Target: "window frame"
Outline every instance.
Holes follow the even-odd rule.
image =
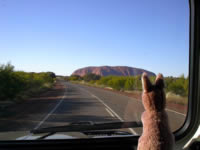
[[[198,0],[189,0],[190,12],[190,24],[189,53],[189,87],[188,106],[188,110],[185,122],[181,128],[174,132],[175,138],[178,146],[186,143],[188,140],[192,138],[198,127],[200,123],[200,72],[200,1]]]
[[[174,132],[175,137],[176,141],[176,147],[182,148],[187,141],[193,136],[197,129],[200,123],[200,109],[200,41],[200,0],[189,0],[190,13],[189,46],[189,89],[188,106],[188,110],[185,122],[181,128]],[[137,146],[139,136],[131,136],[129,137],[117,137],[107,138],[85,139],[79,139],[57,140],[47,140],[25,141],[0,141],[0,149],[4,148],[9,149],[16,149],[27,148],[36,149],[40,148],[49,149],[59,149],[64,147],[70,149],[81,149],[85,148],[90,149],[101,149],[105,148],[114,149],[122,147],[123,148],[132,148]]]

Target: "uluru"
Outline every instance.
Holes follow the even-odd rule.
[[[89,67],[80,68],[80,69],[74,71],[72,74],[72,75],[76,75],[83,76],[87,74],[91,73],[102,76],[107,76],[111,75],[118,76],[133,76],[140,75],[144,72],[146,72],[148,76],[155,76],[155,73],[152,72],[144,69],[137,68],[125,66],[91,66]]]

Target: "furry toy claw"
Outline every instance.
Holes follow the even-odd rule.
[[[162,74],[158,74],[157,76],[154,84],[152,84],[148,77],[146,73],[143,73],[142,78],[143,93],[142,96],[142,102],[144,106],[145,110],[142,115],[141,119],[143,124],[143,132],[140,138],[139,139],[138,146],[137,150],[173,150],[174,144],[174,137],[170,130],[169,124],[168,122],[168,118],[167,114],[165,110],[166,100],[164,89],[164,83],[163,76]]]

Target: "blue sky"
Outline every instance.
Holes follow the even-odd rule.
[[[128,66],[146,69],[157,73],[161,72],[166,76],[180,76],[183,72],[186,76],[188,73],[189,42],[189,5],[187,0],[166,0],[168,1],[154,0],[151,1],[147,0],[98,0],[0,0],[0,63],[4,64],[10,61],[15,66],[16,70],[33,71],[37,72],[44,71],[52,71],[60,75],[69,75],[75,70],[82,67],[91,66],[100,66],[104,65],[119,66]]]

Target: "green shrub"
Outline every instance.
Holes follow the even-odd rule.
[[[132,78],[128,78],[125,82],[124,89],[127,90],[134,90],[135,89],[134,86],[134,79]]]
[[[19,97],[25,97],[22,95],[26,93],[30,93],[33,91],[39,91],[44,88],[51,87],[50,85],[52,85],[55,79],[54,73],[50,72],[44,73],[46,72],[38,73],[29,73],[21,71],[14,71],[14,66],[13,66],[9,63],[5,65],[0,65],[0,100],[14,100]]]
[[[177,78],[169,77],[165,78],[165,82],[166,90],[167,92],[171,92],[175,94],[183,96],[187,96],[188,95],[189,79],[184,77],[185,76],[181,76]]]
[[[104,85],[108,86],[108,81],[112,79],[112,76],[105,76],[107,77],[102,77],[99,81],[99,82],[96,83],[100,85]]]
[[[81,81],[83,78],[81,76],[77,75],[73,75],[67,78],[69,79],[66,80],[73,81]]]
[[[92,73],[88,73],[90,74],[86,74],[83,78],[84,81],[88,82],[92,80],[100,80],[101,76],[99,75],[94,74]]]
[[[79,76],[72,76],[68,78],[73,81],[81,81],[88,82],[91,84],[96,84],[103,87],[110,87],[116,90],[134,90],[141,91],[142,89],[141,75],[135,76],[128,76],[130,77],[124,76],[109,76],[101,77],[97,75],[93,74],[87,74],[82,78]],[[182,96],[186,96],[188,95],[189,79],[184,77],[184,75],[179,76],[181,77],[166,77],[164,78],[165,82],[165,88],[166,92],[171,92],[178,95]],[[150,76],[152,77],[149,77],[152,83],[154,83],[156,78],[155,76]]]

